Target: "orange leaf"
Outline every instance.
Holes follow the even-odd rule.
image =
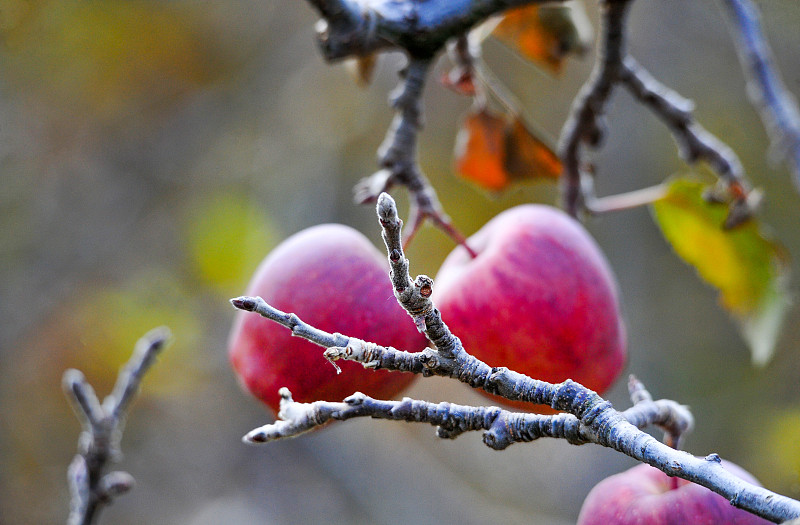
[[[506,155],[504,167],[510,179],[525,179],[548,178],[555,179],[559,178],[562,172],[562,165],[560,160],[550,147],[531,133],[520,119],[516,118],[506,129],[505,143]]]
[[[465,119],[457,136],[455,150],[456,170],[463,177],[476,183],[481,187],[491,190],[501,190],[509,184],[509,178],[504,168],[505,148],[505,134],[506,122],[504,118],[490,113],[486,108],[479,111],[471,113]]]
[[[456,139],[455,155],[456,167],[458,174],[486,189],[496,191],[502,190],[515,180],[528,180],[541,178],[556,179],[561,175],[562,167],[559,158],[546,143],[531,133],[521,119],[492,113],[486,107],[469,114],[464,121]]]
[[[591,38],[591,26],[581,4],[575,3],[568,5],[544,6],[537,5],[521,7],[509,10],[491,34],[506,45],[517,51],[525,58],[556,73],[561,70],[563,59],[570,54],[582,54],[588,49]]]

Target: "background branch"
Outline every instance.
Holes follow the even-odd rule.
[[[544,0],[450,0],[446,2],[400,2],[389,0],[374,1],[370,0],[308,0],[324,19],[318,27],[319,38],[324,57],[328,60],[336,60],[355,55],[364,55],[379,49],[394,47],[406,50],[410,55],[431,57],[443,49],[448,40],[465,34],[469,29],[493,15],[513,7],[544,3]]]
[[[795,183],[800,190],[800,111],[795,98],[785,86],[775,65],[770,47],[761,29],[760,17],[757,6],[750,0],[722,0],[729,17],[741,64],[747,78],[748,95],[758,110],[767,131],[772,141],[772,148],[779,156],[787,161],[794,175]]]
[[[423,173],[417,159],[417,145],[418,135],[423,125],[423,116],[422,95],[431,64],[430,58],[417,58],[411,57],[406,69],[401,73],[402,79],[401,84],[391,96],[391,103],[396,112],[385,139],[378,151],[379,163],[383,169],[359,182],[354,189],[355,201],[360,204],[374,202],[382,192],[387,191],[397,183],[406,187],[410,193],[411,207],[409,214],[410,232],[406,242],[409,242],[420,228],[425,219],[429,219],[458,243],[466,246],[466,239],[454,226],[451,220],[444,212],[435,190]]]
[[[570,114],[563,127],[559,141],[559,153],[564,166],[564,177],[562,201],[567,212],[575,217],[584,205],[581,187],[581,179],[587,175],[582,153],[583,144],[595,147],[599,146],[603,137],[605,125],[603,118],[606,105],[618,80],[626,50],[625,35],[625,19],[631,0],[605,0],[600,2],[601,12],[600,42],[598,48],[598,54],[593,71],[573,102]]]
[[[117,471],[104,473],[108,461],[118,461],[120,457],[120,441],[128,409],[139,388],[143,376],[171,337],[167,328],[161,327],[153,330],[141,338],[137,343],[132,356],[120,372],[112,393],[106,397],[101,405],[93,389],[79,370],[69,369],[64,374],[62,383],[66,395],[81,422],[82,430],[78,443],[78,452],[68,468],[68,480],[71,496],[70,511],[68,525],[87,525],[94,522],[103,506],[111,503],[114,498],[130,490],[134,484],[134,479],[129,473]]]
[[[725,226],[731,228],[749,219],[755,211],[760,201],[760,193],[752,191],[745,177],[743,167],[736,153],[728,146],[701,126],[691,114],[695,104],[659,82],[651,75],[632,56],[625,56],[619,79],[632,95],[653,112],[667,125],[678,145],[681,158],[691,164],[701,160],[706,161],[725,185],[724,189],[731,201]]]

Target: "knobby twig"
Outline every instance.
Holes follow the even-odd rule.
[[[617,84],[623,84],[634,97],[656,114],[669,128],[678,144],[681,157],[690,164],[702,160],[707,162],[720,179],[724,187],[717,197],[723,197],[731,203],[725,226],[731,228],[750,218],[760,200],[760,193],[752,191],[746,180],[741,163],[733,150],[698,124],[692,115],[693,103],[657,81],[627,52],[625,29],[627,12],[632,0],[602,0],[601,39],[593,72],[575,99],[570,116],[564,124],[559,142],[559,150],[564,166],[564,206],[569,213],[576,215],[583,209],[595,213],[627,208],[646,203],[659,195],[657,190],[599,200],[593,193],[593,170],[583,159],[583,146],[597,147],[603,142],[606,126],[604,119],[605,109]]]
[[[585,206],[581,189],[581,179],[589,176],[584,165],[582,150],[584,144],[594,147],[599,146],[604,136],[604,111],[619,76],[626,50],[625,33],[625,18],[632,0],[606,0],[601,2],[602,13],[600,33],[601,39],[598,49],[598,53],[592,73],[577,95],[573,103],[571,112],[562,129],[559,141],[559,153],[564,166],[563,201],[567,212],[574,216]]]
[[[307,325],[295,315],[274,309],[259,297],[239,297],[231,301],[236,308],[257,313],[289,328],[293,333],[325,347],[324,356],[330,360],[345,359],[360,362],[368,367],[450,377],[505,398],[550,406],[565,413],[552,416],[513,413],[494,407],[472,407],[444,403],[436,404],[406,399],[399,401],[378,401],[357,392],[340,403],[323,401],[307,404],[293,402],[290,391],[283,389],[279,420],[249,433],[244,440],[257,443],[295,436],[328,421],[367,417],[431,423],[437,426],[439,438],[452,438],[466,431],[484,430],[484,443],[498,451],[516,442],[532,441],[541,437],[560,437],[573,444],[594,443],[609,447],[675,476],[700,484],[725,497],[735,506],[776,522],[800,516],[800,502],[750,484],[724,470],[716,453],[701,459],[673,447],[693,422],[686,408],[671,401],[654,401],[639,382],[632,378],[629,386],[634,406],[621,413],[594,392],[570,380],[557,384],[540,381],[504,368],[491,367],[467,353],[459,339],[450,332],[431,300],[433,281],[426,276],[410,277],[408,259],[404,256],[401,239],[402,222],[398,217],[395,203],[387,193],[378,198],[377,211],[391,267],[390,279],[397,299],[435,347],[411,353],[338,334],[330,334]],[[638,428],[656,424],[666,431],[666,445]]]
[[[243,439],[246,443],[258,444],[297,436],[333,420],[342,421],[360,417],[432,424],[437,427],[437,437],[453,440],[464,432],[484,430],[483,441],[490,448],[501,450],[516,442],[529,442],[541,438],[566,439],[570,444],[579,445],[593,442],[595,438],[591,430],[584,425],[572,414],[564,413],[549,415],[513,412],[496,407],[479,407],[459,405],[447,402],[435,403],[405,398],[400,401],[377,400],[360,393],[353,394],[340,403],[321,401],[310,403],[295,403],[288,389],[282,387],[279,420],[249,432]],[[691,428],[694,419],[686,408],[668,400],[654,401],[641,383],[631,376],[631,396],[634,406],[623,413],[624,418],[639,429],[654,425],[664,428],[675,441]]]
[[[795,97],[787,90],[774,63],[770,47],[761,29],[760,16],[756,5],[750,0],[724,0],[723,2],[730,19],[741,64],[747,78],[748,95],[759,112],[772,142],[773,151],[786,160],[794,174],[795,183],[800,190],[800,113]]]
[[[652,111],[667,125],[678,145],[680,155],[689,165],[703,160],[713,169],[723,183],[722,194],[727,193],[731,203],[724,227],[732,228],[748,220],[756,210],[760,201],[761,193],[751,189],[746,179],[742,165],[736,153],[728,146],[701,126],[691,114],[695,104],[659,82],[653,77],[632,56],[625,56],[619,79],[633,96]]]
[[[568,212],[575,216],[579,211],[600,212],[612,210],[618,202],[624,210],[636,201],[629,198],[599,202],[592,192],[593,184],[584,181],[593,177],[593,169],[583,157],[584,146],[598,147],[603,140],[605,108],[616,85],[621,83],[668,125],[678,143],[681,155],[688,163],[705,160],[723,182],[711,197],[729,203],[730,211],[725,226],[733,227],[749,219],[760,201],[760,193],[751,191],[740,162],[731,149],[697,123],[691,113],[692,103],[659,83],[626,52],[626,14],[633,0],[601,0],[601,36],[594,70],[574,101],[570,117],[564,124],[559,142],[559,149],[564,165],[563,203]],[[470,29],[490,16],[513,7],[543,3],[539,0],[452,0],[448,2],[421,2],[350,0],[308,0],[323,17],[319,29],[320,42],[325,59],[334,60],[353,55],[362,56],[388,48],[403,49],[411,58],[410,73],[416,62],[423,62],[425,70],[449,40],[465,42],[465,36]],[[740,59],[747,74],[750,97],[759,109],[776,150],[788,159],[800,189],[800,111],[795,100],[784,86],[774,66],[770,49],[761,31],[758,10],[750,0],[724,0],[736,38]],[[425,219],[430,219],[459,243],[464,244],[463,238],[443,211],[434,191],[418,166],[415,157],[416,132],[420,128],[418,105],[410,104],[407,111],[401,106],[381,150],[382,170],[363,180],[356,188],[356,201],[371,202],[394,184],[404,184],[412,194],[409,241]]]
[[[398,183],[406,187],[411,195],[410,232],[407,243],[415,235],[425,219],[429,219],[458,243],[464,245],[471,254],[475,255],[466,244],[466,239],[454,226],[449,217],[445,214],[433,187],[423,173],[417,159],[417,138],[422,125],[422,96],[431,63],[429,58],[411,58],[407,67],[402,73],[403,80],[391,97],[391,102],[396,111],[396,115],[378,152],[379,162],[383,169],[359,182],[354,189],[356,203],[374,202],[379,195]]]
[[[428,72],[434,58],[451,38],[463,35],[473,26],[493,14],[517,5],[539,3],[543,0],[455,0],[448,2],[373,2],[365,0],[309,0],[322,17],[318,27],[319,40],[323,54],[327,60],[336,60],[350,56],[365,56],[376,51],[392,47],[404,50],[409,58],[409,64],[402,74],[403,80],[390,100],[397,113],[378,152],[381,169],[372,175],[361,180],[354,189],[355,201],[359,203],[374,202],[379,195],[397,184],[405,186],[410,194],[409,230],[406,243],[410,241],[427,218],[475,257],[475,252],[468,247],[465,236],[457,229],[444,211],[433,187],[425,176],[417,160],[417,137],[422,125],[422,94]]]
[[[101,404],[91,386],[80,371],[71,368],[64,373],[62,382],[65,393],[81,423],[82,430],[78,443],[78,453],[70,464],[67,475],[71,494],[70,511],[68,525],[87,525],[94,522],[103,506],[111,503],[114,498],[129,491],[134,485],[134,478],[126,472],[116,471],[105,473],[106,463],[120,461],[120,442],[128,409],[139,388],[143,376],[154,362],[157,355],[166,345],[171,336],[168,329],[161,327],[151,331],[138,341],[131,358],[121,370],[111,394],[107,396]]]

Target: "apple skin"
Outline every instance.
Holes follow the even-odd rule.
[[[583,504],[576,525],[722,525],[766,525],[770,522],[731,505],[728,500],[704,487],[679,478],[671,478],[661,471],[646,464],[640,464],[630,469],[604,479],[592,489]],[[757,485],[757,481],[748,472],[734,464],[723,460],[724,468],[744,480]]]
[[[607,389],[622,371],[626,358],[626,336],[620,310],[616,280],[602,252],[582,225],[557,208],[543,205],[528,204],[512,208],[497,215],[466,242],[478,255],[474,259],[459,245],[445,260],[436,277],[432,296],[446,324],[462,341],[466,350],[491,366],[504,366],[537,379],[555,383],[570,379],[600,393]],[[547,413],[549,409],[490,395],[493,400],[507,406]]]
[[[408,351],[421,351],[427,344],[425,337],[419,333],[413,321],[396,301],[388,274],[388,260],[358,231],[339,224],[324,224],[307,229],[288,238],[273,250],[259,266],[247,290],[247,295],[259,296],[277,309],[294,314],[313,327],[332,333],[336,332]],[[324,348],[293,335],[291,330],[251,312],[238,312],[228,342],[230,360],[242,385],[277,413],[279,409],[279,387],[288,387],[295,401],[310,402],[320,400],[339,401],[357,391],[378,398],[393,398],[410,385],[415,378],[414,374],[366,369],[356,362],[338,361],[342,373],[337,375],[335,369],[323,356]]]

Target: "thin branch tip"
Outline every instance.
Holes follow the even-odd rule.
[[[166,347],[171,341],[173,336],[171,330],[166,326],[160,326],[151,330],[142,337],[137,343],[143,347],[149,348],[153,351],[159,351]]]
[[[240,310],[247,311],[255,311],[257,307],[257,301],[254,297],[242,296],[241,297],[230,299],[230,303],[236,308]]]
[[[65,392],[69,393],[73,392],[75,388],[79,388],[79,385],[87,384],[84,374],[79,370],[70,368],[65,371],[62,377],[62,386]]]
[[[376,209],[380,219],[384,221],[388,221],[391,220],[397,216],[397,210],[396,203],[392,197],[386,192],[381,192],[377,200]]]
[[[247,433],[243,438],[242,436],[242,442],[249,445],[258,445],[269,442],[265,433],[261,429],[257,429]]]

